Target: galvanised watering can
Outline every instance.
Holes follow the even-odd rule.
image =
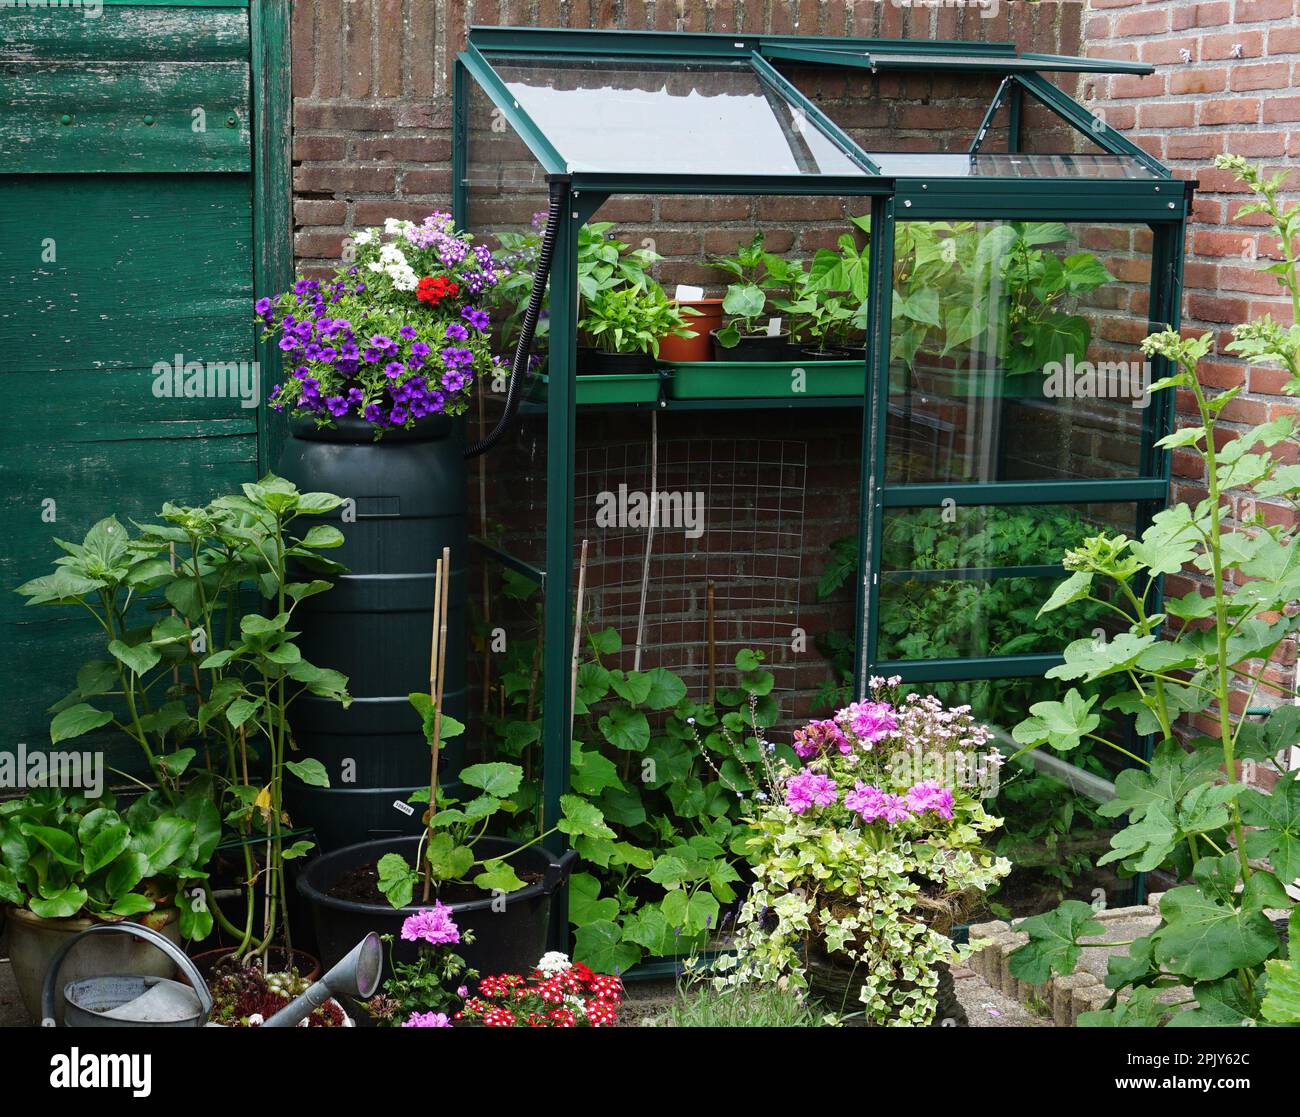
[[[97,925],[67,941],[55,956],[45,978],[42,999],[42,1026],[55,1026],[55,994],[58,972],[67,953],[87,934],[125,933],[151,943],[168,955],[178,966],[190,984],[154,976],[136,975],[104,975],[71,982],[64,987],[64,1025],[70,1027],[185,1027],[220,1026],[207,1023],[213,1002],[209,989],[194,964],[175,944],[151,929],[135,923]],[[353,950],[304,993],[265,1021],[262,1027],[293,1027],[336,993],[366,999],[374,993],[382,974],[382,950],[377,933],[368,933]]]

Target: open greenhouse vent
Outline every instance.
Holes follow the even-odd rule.
[[[661,441],[656,457],[653,441],[580,448],[577,452],[575,536],[589,541],[585,614],[591,631],[614,627],[623,639],[620,668],[633,669],[638,628],[642,632],[640,668],[668,667],[681,676],[692,698],[703,702],[709,695],[709,591],[712,586],[713,645],[717,688],[735,685],[734,659],[741,648],[762,650],[775,676],[775,690],[791,693],[797,684],[791,645],[799,620],[807,451],[805,441],[698,438]],[[651,495],[656,493],[659,512],[652,530],[646,520]]]

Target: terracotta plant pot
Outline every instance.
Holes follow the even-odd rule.
[[[699,316],[687,316],[687,327],[695,332],[695,336],[690,338],[670,336],[661,340],[659,348],[659,360],[670,363],[701,362],[713,360],[709,334],[722,326],[722,298],[713,298],[675,302],[677,306],[697,310]]]
[[[68,939],[94,927],[97,921],[85,918],[45,919],[24,908],[10,908],[7,931],[12,968],[22,1002],[33,1022],[40,1023],[42,986],[54,956]],[[97,935],[89,937],[72,949],[63,963],[55,996],[55,1019],[62,1023],[64,1004],[63,989],[69,983],[99,976],[134,974],[172,978],[176,967],[160,950],[148,943],[126,935]],[[157,931],[176,944],[180,945],[179,912],[172,907],[144,914],[137,921]]]
[[[300,976],[310,981],[315,981],[320,977],[321,971],[320,961],[313,955],[303,950],[293,949],[291,962],[286,961],[284,949],[279,947],[271,947],[269,953],[271,969],[277,973],[293,967],[297,969]],[[232,955],[232,949],[224,947],[205,951],[190,956],[206,981],[211,981],[222,962]]]

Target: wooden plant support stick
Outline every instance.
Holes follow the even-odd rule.
[[[436,811],[436,800],[441,722],[441,692],[442,670],[445,663],[446,618],[445,614],[446,584],[449,580],[449,549],[444,547],[443,556],[437,560],[435,575],[435,596],[433,614],[430,663],[430,696],[434,709],[434,734],[430,743],[431,759],[429,788],[428,825],[431,832],[431,821]],[[431,868],[426,856],[423,869],[423,902],[428,902],[431,889]]]
[[[715,702],[716,682],[716,650],[715,627],[715,583],[711,578],[707,586],[706,609],[707,641],[708,683],[708,702],[712,706]]]
[[[572,735],[572,731],[576,701],[576,691],[580,652],[580,644],[588,553],[588,540],[584,539],[581,546],[576,600],[574,630],[571,665],[570,739]]]
[[[640,672],[644,633],[646,607],[653,543],[658,515],[657,464],[658,447],[657,428],[657,412],[651,411],[651,455],[650,514],[642,570],[633,670]]]

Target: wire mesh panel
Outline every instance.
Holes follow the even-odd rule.
[[[799,618],[807,442],[790,440],[713,438],[669,439],[656,444],[653,434],[644,441],[579,448],[577,463],[575,538],[588,540],[586,623],[593,629],[613,626],[623,638],[622,668],[669,667],[682,677],[693,699],[708,700],[712,683],[729,686],[729,666],[740,648],[762,649],[776,676],[776,690],[794,690],[795,682],[790,646]]]

